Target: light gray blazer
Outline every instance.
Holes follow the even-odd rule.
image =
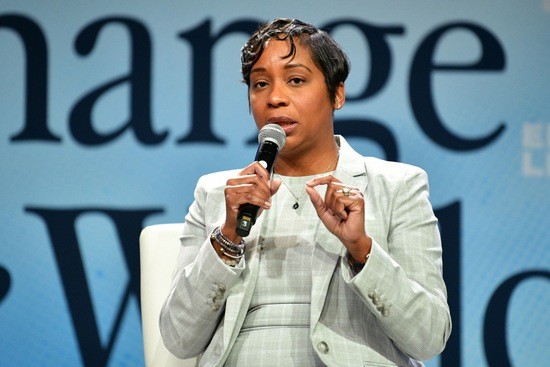
[[[341,136],[335,136],[340,148],[340,157],[335,176],[345,183],[362,189],[366,202],[366,231],[373,239],[371,254],[363,270],[355,276],[347,264],[346,248],[321,224],[315,239],[312,263],[312,279],[310,340],[320,358],[329,366],[422,366],[421,360],[429,359],[442,352],[451,330],[451,322],[442,270],[440,235],[429,199],[428,179],[425,172],[417,167],[362,156],[353,150]],[[209,237],[214,228],[225,221],[224,187],[228,178],[236,175],[237,171],[224,171],[200,177],[195,192],[195,199],[185,219],[185,228],[181,239],[182,247],[171,291],[161,311],[160,328],[164,343],[173,354],[181,358],[188,358],[202,354],[201,366],[222,366],[240,330],[248,309],[259,268],[258,243],[262,222],[261,214],[246,240],[247,250],[244,261],[234,268],[227,267],[218,257],[212,248]]]

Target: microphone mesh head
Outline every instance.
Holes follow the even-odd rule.
[[[258,138],[258,142],[261,144],[267,140],[274,142],[280,150],[285,145],[286,139],[286,135],[282,127],[276,124],[267,124],[259,131]]]

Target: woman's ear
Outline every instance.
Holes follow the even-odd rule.
[[[343,82],[341,82],[337,87],[335,93],[335,99],[333,107],[336,111],[342,108],[345,103],[345,87]]]

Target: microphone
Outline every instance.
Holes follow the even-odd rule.
[[[266,164],[266,168],[271,176],[273,169],[273,165],[276,159],[278,151],[283,148],[286,140],[286,135],[284,131],[279,125],[273,124],[267,124],[259,131],[258,138],[259,146],[255,157],[255,161],[264,161]],[[259,206],[247,203],[240,206],[237,221],[236,232],[239,236],[244,237],[248,236],[253,225],[255,224],[258,213]]]

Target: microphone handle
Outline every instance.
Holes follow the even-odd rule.
[[[257,205],[247,203],[242,205],[239,209],[237,220],[236,232],[239,236],[244,237],[248,236],[253,225],[255,224],[259,209]],[[266,168],[270,175],[272,174],[274,164],[279,148],[277,144],[269,140],[266,140],[259,145],[255,158],[255,161],[264,161],[266,164]]]
[[[241,237],[245,237],[249,235],[251,228],[255,223],[258,214],[259,206],[247,203],[242,205],[240,207],[237,219],[236,233]]]

